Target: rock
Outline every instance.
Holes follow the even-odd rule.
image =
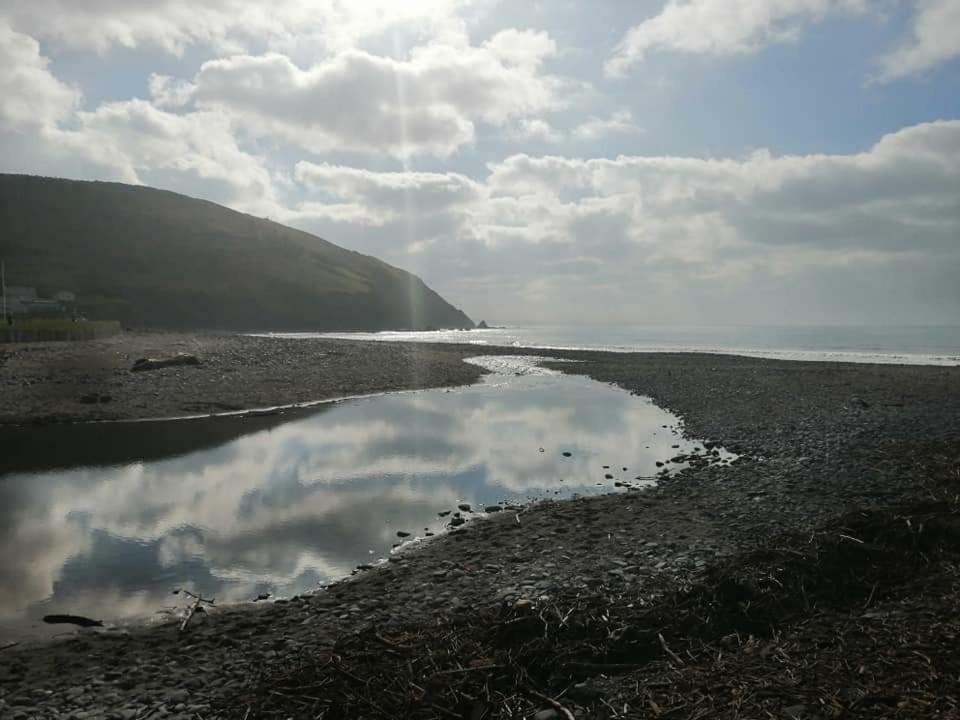
[[[661,461],[656,461],[655,465],[657,466],[655,467],[663,467],[665,463]]]
[[[608,473],[606,473],[604,477],[604,478],[608,480],[612,480],[614,477],[612,474]]]
[[[502,511],[502,507],[498,505],[490,505],[485,508],[485,512],[490,513],[494,513]]]
[[[167,367],[180,366],[198,366],[201,364],[199,359],[194,355],[182,353],[176,355],[168,358],[141,358],[135,361],[131,369],[132,372],[150,371]]]
[[[396,533],[397,537],[401,538],[405,538],[410,536],[412,534],[406,531],[397,531]]]
[[[103,627],[103,621],[95,620],[82,616],[52,614],[54,615],[45,615],[42,619],[44,623],[51,624],[74,624],[83,627]]]
[[[451,514],[451,510],[446,510],[444,511],[438,512],[438,516],[441,517],[445,517]]]
[[[461,517],[455,517],[450,520],[449,524],[453,527],[457,527],[461,525],[465,524],[466,520]]]
[[[471,504],[467,503],[462,503],[458,505],[458,509],[465,512],[471,512]]]
[[[477,326],[476,325],[477,329],[489,329],[489,327],[485,320],[481,320]]]
[[[572,455],[572,453],[568,451],[565,451],[561,454],[565,457],[571,457]]]

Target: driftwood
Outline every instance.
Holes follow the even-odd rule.
[[[132,372],[138,372],[159,369],[174,366],[196,366],[201,364],[199,359],[194,355],[190,354],[178,353],[177,355],[167,358],[141,358],[136,360],[131,369]]]
[[[53,614],[42,617],[43,622],[50,624],[74,624],[83,627],[103,627],[103,622],[98,620],[94,620],[83,616],[79,616],[64,614]]]
[[[193,617],[198,612],[205,612],[201,604],[207,604],[211,606],[215,604],[215,599],[205,599],[201,595],[195,594],[187,590],[181,590],[184,594],[194,599],[187,614],[185,616],[178,631],[183,632],[187,628]],[[173,591],[176,593],[181,591]]]

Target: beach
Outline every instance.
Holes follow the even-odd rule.
[[[182,632],[179,622],[78,634],[65,639],[6,647],[0,653],[0,714],[9,718],[501,717],[765,717],[956,717],[960,711],[955,653],[960,527],[956,519],[960,486],[960,368],[799,362],[720,355],[521,351],[574,362],[544,363],[557,371],[583,375],[650,398],[682,418],[684,434],[722,447],[740,456],[730,468],[699,462],[643,491],[501,508],[389,557],[389,561],[312,594],[198,613]],[[517,348],[150,333],[72,344],[11,345],[0,348],[1,423],[23,429],[62,422],[139,419],[255,410],[357,395],[474,383],[484,371],[462,359],[480,354],[518,354]],[[168,357],[180,352],[196,354],[200,365],[130,373],[139,357]],[[856,646],[860,657],[846,660],[846,645]]]

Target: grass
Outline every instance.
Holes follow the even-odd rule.
[[[59,318],[31,318],[29,319],[15,319],[12,325],[0,325],[0,342],[72,341],[88,340],[106,337],[120,333],[122,329],[119,321],[95,321],[81,320],[75,321]]]

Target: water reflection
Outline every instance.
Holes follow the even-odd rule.
[[[656,473],[655,462],[693,448],[663,426],[676,424],[676,418],[642,399],[580,377],[542,375],[515,377],[493,375],[479,386],[355,400],[321,408],[290,422],[270,425],[212,447],[205,445],[176,457],[129,462],[131,432],[144,447],[155,430],[150,423],[115,427],[124,440],[120,464],[9,474],[0,479],[0,588],[0,633],[22,635],[46,612],[68,612],[112,620],[148,615],[170,603],[172,588],[186,587],[223,601],[249,600],[261,592],[290,596],[346,574],[356,565],[389,552],[399,529],[417,533],[441,528],[437,513],[464,501],[480,507],[499,501],[611,490],[603,464],[620,480]],[[48,446],[43,466],[60,465],[58,453],[70,456],[69,432],[57,429],[57,444]],[[205,437],[204,426],[223,419],[183,421],[175,426],[181,433]],[[110,426],[99,427],[100,441],[110,447]],[[33,430],[38,447],[46,430]]]

